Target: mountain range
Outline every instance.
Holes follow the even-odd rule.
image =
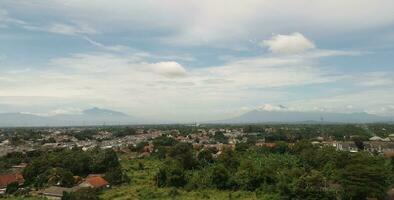
[[[289,111],[275,111],[257,110],[253,110],[236,117],[225,120],[218,121],[215,123],[363,123],[384,122],[388,122],[392,121],[392,118],[375,115],[363,112],[357,113],[341,113],[319,112],[311,112]]]
[[[175,123],[174,122],[153,120],[149,120],[136,117],[121,112],[94,107],[90,109],[85,110],[78,114],[60,114],[52,116],[40,116],[32,114],[20,113],[0,113],[0,127],[17,127],[22,126],[26,127],[31,126],[84,126],[107,125],[121,125],[144,124]],[[217,123],[221,124],[238,123],[363,123],[386,122],[393,122],[393,118],[380,116],[366,113],[365,112],[357,113],[339,113],[317,112],[283,111],[252,110],[241,115],[230,119],[205,122],[206,123]]]
[[[8,126],[12,127],[19,126],[84,126],[105,125],[116,125],[139,124],[144,122],[146,123],[148,121],[136,117],[125,114],[125,113],[95,107],[83,111],[79,114],[62,114],[51,116],[40,116],[32,114],[20,113],[0,113],[0,126]]]

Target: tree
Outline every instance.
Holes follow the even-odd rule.
[[[214,161],[211,150],[209,149],[204,149],[202,150],[198,153],[197,158],[200,164],[204,166],[205,165],[211,163],[215,162]]]
[[[286,142],[280,141],[275,143],[274,152],[280,153],[282,154],[288,151],[289,150],[288,145]]]
[[[217,164],[219,165],[214,165],[211,170],[210,176],[211,178],[211,182],[213,186],[219,189],[225,189],[229,186],[229,182],[230,176],[228,171],[224,165],[222,164]]]
[[[354,139],[354,142],[359,151],[365,150],[364,149],[364,144],[362,139],[358,137]]]
[[[299,199],[319,199],[324,200],[335,199],[335,195],[331,192],[326,189],[327,184],[327,180],[326,179],[319,171],[313,170],[311,172],[300,177],[301,178],[297,181],[295,193]]]
[[[106,172],[104,178],[106,180],[112,185],[118,185],[129,181],[129,179],[127,175],[123,173],[120,167],[116,167],[116,168],[111,169]]]
[[[153,140],[153,143],[155,148],[161,146],[172,146],[176,144],[177,142],[176,140],[170,137],[164,136],[165,135],[157,137]]]
[[[238,142],[235,146],[235,151],[240,152],[245,152],[249,149],[250,145],[250,144],[243,142],[239,143]]]
[[[99,150],[100,149],[96,149],[91,152],[90,153],[92,157],[91,171],[95,173],[104,173],[110,169],[120,166],[119,160],[117,155],[115,151],[111,149],[107,149],[103,151]]]
[[[257,141],[257,136],[255,135],[248,135],[247,138],[247,144],[251,145],[255,145]]]
[[[146,145],[147,147],[148,143],[149,142],[144,141],[142,142],[140,142],[135,146],[136,147],[131,150],[138,152],[143,152]]]
[[[191,144],[181,142],[177,144],[169,150],[169,156],[179,161],[184,169],[193,169],[197,164],[197,162],[194,156],[193,150]]]
[[[218,131],[214,134],[214,137],[215,141],[220,143],[227,144],[228,144],[228,139],[222,132]]]
[[[254,191],[255,189],[259,188],[263,181],[263,179],[261,176],[259,169],[255,166],[253,162],[249,160],[244,160],[241,164],[235,176],[236,181],[240,188],[244,190]]]
[[[177,160],[173,159],[167,159],[159,169],[159,171],[156,175],[156,182],[157,186],[161,187],[166,186],[183,187],[186,183],[186,179],[185,177],[184,170],[181,163]]]
[[[70,151],[64,151],[62,158],[60,162],[61,167],[69,170],[75,175],[84,176],[88,174],[89,174],[89,166],[91,161],[91,157],[80,149],[76,149],[75,151],[74,149]]]
[[[70,187],[74,185],[74,181],[73,174],[68,170],[61,168],[54,168],[50,169],[45,173],[47,178],[47,182],[52,185],[60,185],[66,187]]]
[[[99,200],[99,198],[96,190],[91,188],[82,188],[74,192],[69,193],[65,193],[63,196],[62,200]]]
[[[239,160],[237,155],[233,150],[229,148],[224,148],[226,149],[223,149],[221,154],[220,155],[218,159],[219,161],[220,162],[225,166],[231,171],[236,171],[236,170],[239,165]]]
[[[344,191],[343,195],[343,199],[365,199],[368,197],[373,197],[381,199],[383,198],[388,187],[390,183],[390,169],[385,163],[384,159],[371,156],[365,153],[358,153],[351,158],[351,162],[342,170],[341,177],[341,184]]]

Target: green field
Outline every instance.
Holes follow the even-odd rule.
[[[128,184],[115,187],[106,190],[102,192],[99,199],[112,200],[132,200],[136,199],[140,200],[157,199],[183,199],[187,200],[202,199],[213,199],[217,200],[226,199],[275,199],[271,196],[260,196],[257,198],[254,192],[237,192],[208,189],[193,191],[187,191],[183,189],[167,188],[159,188],[155,186],[154,177],[159,167],[160,162],[154,158],[136,159],[131,159],[124,155],[122,157],[122,166],[127,172],[132,181]],[[144,165],[144,170],[138,170],[139,161]]]

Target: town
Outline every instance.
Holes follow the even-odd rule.
[[[215,163],[230,151],[239,152],[246,156],[256,151],[266,150],[273,153],[291,154],[303,144],[307,144],[320,151],[331,148],[333,152],[345,152],[356,155],[361,153],[386,160],[394,159],[394,125],[388,124],[322,124],[318,125],[310,124],[254,124],[246,125],[236,124],[228,125],[202,124],[187,124],[183,125],[108,126],[86,127],[0,128],[0,195],[9,198],[16,196],[35,198],[64,199],[91,198],[78,196],[92,193],[93,197],[105,197],[106,193],[129,184],[133,185],[133,176],[127,176],[127,166],[131,163],[137,163],[140,170],[144,170],[144,162],[148,163],[153,159],[161,160],[172,156],[176,158],[186,152],[190,152],[187,159],[195,158],[203,163]],[[67,169],[71,163],[80,162],[71,158],[70,164],[50,163],[45,163],[46,170],[37,171],[44,166],[35,167],[36,162],[35,158],[60,159],[67,160],[69,155],[73,157],[86,156],[90,162],[98,162],[109,167],[103,166],[96,169],[86,166],[82,169]],[[324,186],[323,190],[329,190],[334,193],[326,194],[331,198],[345,188],[336,189],[341,184],[333,180],[330,187]],[[157,182],[155,187],[170,186],[174,187],[186,186],[181,183],[167,183],[163,179],[164,183]],[[182,166],[183,170],[195,170],[207,164],[193,164],[193,166]],[[215,186],[218,189],[240,188],[240,183],[234,184],[239,186]],[[390,194],[383,194],[365,194],[379,199]],[[158,180],[160,176],[167,177],[171,175],[160,175],[162,168],[154,175]],[[384,191],[391,192],[389,184],[384,187]],[[44,180],[37,180],[36,176],[45,176]],[[179,153],[172,155],[171,151],[176,151],[180,148]],[[114,159],[111,162],[99,159]],[[39,174],[30,175],[34,172]],[[177,147],[181,144],[187,145]],[[105,157],[96,156],[100,154]],[[195,161],[190,160],[186,163]]]

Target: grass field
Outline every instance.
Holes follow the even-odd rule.
[[[138,200],[163,199],[167,200],[178,199],[192,200],[207,199],[221,200],[238,199],[273,199],[267,196],[266,198],[260,196],[257,198],[254,192],[235,192],[207,189],[195,191],[187,191],[182,189],[168,188],[160,188],[156,187],[154,177],[159,167],[159,161],[151,158],[139,159],[131,159],[124,155],[122,157],[122,166],[127,172],[132,181],[129,184],[115,187],[106,190],[100,195],[100,199],[111,200]],[[143,164],[144,170],[138,170],[139,161]]]

